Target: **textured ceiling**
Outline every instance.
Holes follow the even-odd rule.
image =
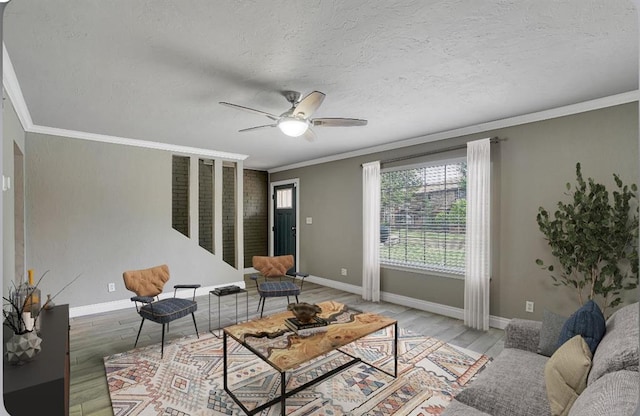
[[[157,0],[11,0],[4,14],[4,40],[34,124],[36,125],[250,155],[244,166],[258,169],[275,167],[636,90],[638,86],[638,23],[632,1],[614,0],[517,1],[495,0],[440,1],[414,0],[285,1]],[[318,127],[316,142],[283,136],[277,129],[238,133],[239,129],[270,123],[269,118],[220,106],[222,100],[279,114],[290,106],[281,95],[282,90],[321,91],[328,95],[314,117],[349,117],[369,119],[369,126],[345,128]]]

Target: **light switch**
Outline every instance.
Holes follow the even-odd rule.
[[[312,217],[306,217],[306,224],[312,224]]]

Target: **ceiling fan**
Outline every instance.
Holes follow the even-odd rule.
[[[256,114],[263,115],[275,122],[273,124],[263,125],[239,130],[239,132],[244,132],[267,128],[277,127],[286,135],[293,137],[303,136],[310,141],[315,139],[315,134],[310,127],[315,126],[342,127],[359,126],[363,126],[367,125],[367,120],[348,118],[311,118],[312,114],[317,110],[322,103],[325,97],[324,93],[317,91],[313,91],[300,100],[301,94],[295,91],[284,91],[283,95],[291,105],[291,108],[278,116],[270,113],[226,102],[220,102],[220,104],[233,108],[248,111]]]

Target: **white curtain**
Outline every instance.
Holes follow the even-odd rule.
[[[464,322],[468,327],[485,331],[489,329],[489,304],[490,266],[490,139],[483,139],[467,143],[467,201],[466,224],[466,260],[464,310]]]
[[[380,184],[380,162],[376,161],[363,164],[363,269],[362,296],[364,300],[376,302],[380,301],[380,276],[379,257],[380,235],[380,201],[381,197]]]

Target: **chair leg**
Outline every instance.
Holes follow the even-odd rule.
[[[296,301],[296,303],[299,303],[298,297],[299,296],[295,295]]]
[[[163,357],[164,340],[165,338],[165,324],[162,324],[162,333],[161,350],[161,360]]]
[[[139,336],[141,332],[142,327],[145,319],[143,317],[141,323],[141,324],[139,328],[134,346],[134,349],[137,345],[137,341],[138,343]]]
[[[262,308],[260,314],[260,318],[264,317],[263,316],[264,307],[266,299],[267,298],[263,298],[262,303]]]
[[[259,302],[257,307],[256,312],[260,310],[260,306],[262,301],[263,301],[264,298],[262,297],[260,297]]]
[[[197,337],[199,340],[199,337],[196,321],[194,313],[192,311],[192,316]]]

